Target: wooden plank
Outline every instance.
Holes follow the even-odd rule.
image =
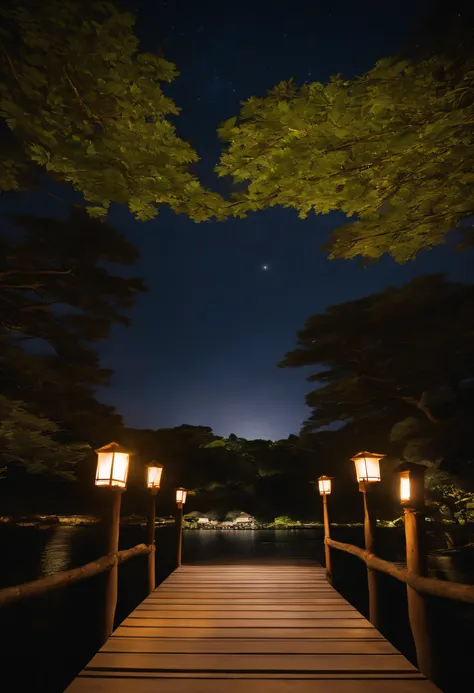
[[[276,592],[271,592],[263,590],[259,592],[239,592],[235,593],[235,598],[232,594],[232,591],[224,592],[171,592],[163,590],[159,598],[162,599],[194,599],[199,598],[203,599],[207,598],[218,599],[262,599],[264,596],[268,602],[269,598],[273,601],[287,601],[292,599],[296,601],[305,601],[314,599],[324,596],[321,592],[292,592],[288,594]],[[329,591],[325,594],[331,594]]]
[[[200,568],[193,572],[189,572],[185,570],[175,573],[169,575],[166,579],[182,580],[198,579],[223,580],[250,579],[287,579],[291,578],[304,579],[316,579],[325,580],[325,572],[313,569],[304,570],[300,568],[289,571],[280,571],[276,570],[266,571],[258,571],[254,569],[250,569],[246,571],[233,570],[226,573],[214,571],[206,571]]]
[[[173,604],[214,604],[218,605],[223,604],[248,605],[254,606],[259,605],[272,605],[279,604],[283,607],[290,607],[294,605],[307,606],[315,606],[319,605],[348,604],[341,599],[311,598],[306,599],[300,598],[289,598],[282,601],[272,599],[236,597],[217,598],[209,597],[196,597],[193,599],[192,597],[179,597],[173,598],[167,597],[153,598],[149,598],[142,604],[164,604],[168,605]]]
[[[400,681],[411,680],[425,680],[420,673],[358,672],[343,671],[330,673],[308,672],[299,673],[289,672],[253,672],[249,673],[245,672],[180,672],[168,671],[164,672],[156,671],[151,672],[138,670],[123,672],[119,670],[87,670],[80,674],[79,678],[102,678],[106,677],[112,680],[118,678],[130,678],[134,680],[142,678],[166,681],[173,679],[186,679],[188,684],[197,679],[228,681],[235,679],[243,682],[249,679],[262,681],[269,680],[327,680],[367,680],[374,679],[379,681],[392,680]],[[246,689],[246,683],[241,683],[242,689]],[[167,684],[158,682],[157,687]]]
[[[241,594],[263,594],[279,596],[288,596],[306,593],[313,596],[319,594],[323,596],[331,594],[332,590],[328,587],[303,586],[267,585],[257,585],[247,586],[237,583],[236,585],[215,587],[207,586],[181,586],[163,585],[160,593],[165,595],[170,594],[177,594],[185,592],[191,592],[196,595],[203,594],[226,594],[236,591]]]
[[[165,581],[186,582],[190,582],[195,580],[202,581],[207,580],[215,582],[224,581],[232,582],[244,580],[259,581],[263,580],[289,582],[293,580],[325,582],[325,574],[314,571],[313,570],[306,572],[299,570],[284,573],[276,571],[264,572],[249,571],[243,572],[233,571],[227,574],[221,574],[213,572],[207,573],[200,570],[196,573],[176,572],[167,577]]]
[[[357,611],[344,609],[334,611],[318,610],[311,611],[302,608],[298,613],[294,610],[283,612],[276,606],[272,611],[267,609],[243,610],[225,610],[217,608],[204,610],[197,610],[192,606],[188,609],[179,611],[171,607],[167,609],[159,608],[138,608],[130,618],[145,618],[149,619],[158,618],[165,618],[171,620],[179,620],[183,619],[188,620],[197,618],[201,618],[209,620],[220,619],[242,619],[246,620],[261,619],[269,620],[274,619],[292,619],[297,618],[300,620],[318,619],[322,618],[327,619],[360,619],[364,620],[363,616]]]
[[[197,595],[191,592],[187,593],[187,596],[182,594],[176,596],[155,593],[146,599],[144,603],[150,602],[177,601],[189,600],[196,604],[205,601],[230,601],[233,603],[245,602],[258,603],[283,603],[289,603],[328,604],[332,603],[347,604],[345,600],[340,597],[326,596],[318,596],[302,597],[301,595],[290,597],[282,597],[282,599],[277,597],[253,596],[235,594],[234,596],[225,595],[225,597],[213,595]]]
[[[180,638],[184,637],[197,638],[213,638],[217,637],[224,638],[285,638],[289,639],[297,638],[339,639],[343,638],[382,639],[380,633],[371,627],[357,628],[290,628],[254,628],[250,629],[240,628],[219,628],[171,627],[167,628],[151,627],[135,627],[120,625],[114,633],[121,636],[147,638],[153,637],[170,638]]]
[[[229,673],[233,671],[258,672],[270,671],[274,673],[282,671],[299,673],[318,672],[330,673],[343,670],[372,672],[381,671],[412,673],[418,671],[402,654],[392,655],[366,654],[362,655],[342,654],[320,655],[268,654],[264,655],[254,654],[161,654],[99,653],[91,661],[86,669],[119,669],[171,671],[203,671],[210,672],[225,671]]]
[[[286,603],[299,602],[303,603],[308,602],[313,603],[317,600],[325,599],[321,593],[295,592],[290,593],[265,591],[257,592],[249,592],[237,590],[236,591],[214,592],[211,591],[207,592],[198,591],[192,592],[170,592],[164,591],[156,601],[190,600],[194,601],[196,599],[212,601],[232,600],[247,601],[254,603],[258,600],[271,603]]]
[[[197,679],[213,680],[239,680],[244,681],[249,679],[268,680],[282,680],[289,679],[293,681],[300,680],[342,680],[347,679],[355,681],[375,679],[380,681],[391,680],[401,681],[410,680],[425,680],[420,672],[388,672],[380,671],[376,672],[352,671],[317,672],[269,671],[256,672],[236,671],[193,671],[125,670],[125,671],[113,669],[106,670],[90,669],[82,672],[79,676],[83,678],[102,678],[106,677],[111,679],[124,678],[138,679],[143,678],[167,681],[173,679],[186,679],[188,684]],[[242,682],[242,690],[247,687]]]
[[[117,629],[101,650],[68,689],[66,693],[221,693],[224,684],[226,693],[382,693],[439,693],[370,623],[326,582],[323,569],[312,566],[264,566],[239,564],[226,566],[185,566],[176,571],[140,605]]]
[[[268,653],[303,654],[398,654],[397,650],[387,641],[382,639],[372,640],[360,640],[296,639],[292,640],[276,639],[218,639],[210,638],[203,640],[186,638],[182,639],[171,638],[163,639],[156,638],[152,639],[140,638],[120,637],[114,635],[104,645],[101,652],[155,653],[211,653],[264,654]]]
[[[137,607],[136,612],[147,611],[152,611],[173,614],[187,613],[189,611],[214,611],[218,612],[222,609],[228,612],[246,612],[251,608],[252,613],[259,612],[270,612],[275,611],[282,614],[286,611],[296,613],[304,612],[309,613],[335,612],[342,613],[354,613],[361,614],[354,607],[349,604],[344,602],[340,602],[325,604],[315,604],[310,601],[307,605],[301,604],[283,604],[276,602],[269,602],[265,604],[258,604],[250,607],[245,604],[238,604],[232,603],[224,604],[218,603],[202,604],[190,603],[189,605],[176,603],[170,603],[166,600],[155,602],[147,599]]]
[[[331,591],[328,585],[313,580],[309,581],[300,581],[292,580],[287,582],[283,582],[275,580],[267,580],[255,581],[245,580],[212,582],[203,580],[204,581],[178,582],[173,580],[161,586],[165,589],[185,589],[189,590],[200,589],[218,590],[235,589],[249,589],[254,590],[267,589],[276,590],[281,588],[289,591],[312,590]]]
[[[336,618],[332,619],[322,618],[290,619],[292,618],[281,619],[275,618],[271,619],[257,618],[246,619],[226,618],[211,619],[190,617],[186,619],[158,618],[154,616],[147,618],[132,615],[122,622],[122,626],[139,627],[150,627],[161,628],[186,626],[186,627],[220,629],[225,628],[296,628],[308,630],[315,628],[362,628],[373,629],[372,625],[364,619],[358,619]]]
[[[225,693],[286,693],[382,693],[417,693],[434,693],[438,690],[427,680],[370,680],[364,679],[356,680],[352,678],[336,680],[299,680],[289,679],[273,680],[251,679],[243,681],[242,679],[229,679],[225,681]],[[97,678],[77,677],[68,689],[68,693],[157,693],[156,678],[113,678],[105,677]],[[193,678],[195,679],[167,679],[161,690],[167,693],[222,693],[223,679]]]
[[[317,574],[324,574],[324,568],[313,562],[309,565],[304,566],[298,565],[281,565],[277,564],[265,566],[254,564],[237,563],[235,564],[222,565],[210,563],[189,565],[183,565],[176,575],[193,574],[205,575],[203,574],[215,575],[222,574],[233,575],[245,573],[259,574],[263,573],[268,574],[283,574],[287,573],[302,574],[306,573]]]

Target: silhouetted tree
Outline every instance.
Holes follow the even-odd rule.
[[[314,366],[316,371],[307,379],[320,385],[307,395],[307,403],[312,409],[312,415],[305,425],[307,431],[321,431],[326,427],[342,427],[341,431],[325,434],[325,438],[343,435],[344,427],[353,432],[362,431],[366,437],[363,448],[372,447],[370,430],[390,438],[394,448],[412,461],[446,459],[454,470],[462,458],[465,465],[474,452],[471,431],[474,412],[473,364],[474,336],[474,287],[447,281],[440,275],[417,278],[401,288],[390,288],[362,299],[328,307],[324,313],[310,317],[305,326],[298,334],[298,349],[288,353],[280,365],[284,367]]]
[[[109,439],[121,428],[121,420],[111,407],[100,404],[95,397],[96,388],[107,384],[111,372],[101,366],[93,343],[108,337],[112,324],[129,324],[126,310],[132,306],[136,294],[145,288],[141,279],[123,277],[113,273],[111,266],[132,264],[138,259],[137,251],[118,231],[109,225],[89,217],[84,210],[72,208],[69,220],[38,218],[26,216],[16,218],[14,228],[4,227],[0,237],[0,391],[12,413],[22,413],[22,417],[10,416],[11,425],[24,419],[22,411],[31,416],[31,436],[43,422],[45,434],[60,442],[86,441],[94,444],[105,437]],[[71,451],[64,447],[64,458],[71,458]],[[21,430],[25,440],[28,428],[24,426]]]

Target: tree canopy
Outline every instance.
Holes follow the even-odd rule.
[[[448,281],[440,275],[419,277],[401,288],[391,288],[364,298],[327,308],[324,313],[311,316],[298,335],[298,348],[288,353],[280,365],[284,367],[314,366],[315,372],[307,380],[318,383],[318,387],[307,395],[307,403],[312,409],[311,417],[306,423],[306,431],[320,431],[329,426],[342,426],[352,431],[362,430],[366,436],[365,448],[371,446],[370,437],[382,432],[405,457],[414,461],[446,458],[455,468],[457,459],[469,457],[473,451],[471,431],[474,410],[473,365],[472,360],[474,332],[474,287]]]
[[[59,426],[47,418],[30,413],[22,403],[9,400],[0,394],[0,478],[7,473],[12,465],[20,466],[26,469],[29,473],[44,474],[51,474],[67,479],[73,479],[75,465],[84,458],[88,448],[84,444],[72,443],[66,444],[58,440]]]
[[[91,2],[25,0],[17,7],[0,11],[3,22],[0,32],[2,68],[0,114],[13,137],[3,138],[0,186],[8,191],[31,181],[36,171],[45,171],[55,180],[69,183],[84,195],[90,215],[105,216],[112,201],[125,204],[140,221],[152,218],[163,203],[197,221],[239,215],[276,205],[295,208],[302,217],[338,210],[344,212],[350,221],[335,231],[328,247],[331,257],[375,259],[388,252],[400,263],[444,241],[450,230],[459,229],[465,240],[471,241],[474,200],[470,162],[473,156],[474,60],[471,35],[460,20],[441,42],[439,29],[423,31],[416,49],[380,61],[366,75],[349,80],[337,74],[327,83],[295,84],[292,80],[280,83],[263,98],[249,97],[238,116],[225,122],[218,132],[227,145],[216,171],[221,176],[231,176],[239,189],[231,202],[204,188],[191,170],[198,157],[190,145],[177,136],[173,120],[180,110],[161,88],[178,75],[174,65],[158,55],[140,52],[133,17],[107,2]]]
[[[25,0],[8,9],[1,9],[2,26],[0,30],[2,75],[0,79],[0,114],[15,139],[3,143],[0,185],[3,189],[16,189],[30,175],[32,164],[58,181],[71,183],[86,199],[90,215],[105,216],[111,202],[125,203],[138,220],[146,220],[156,216],[158,205],[167,204],[176,212],[187,214],[195,220],[208,219],[220,206],[220,197],[205,190],[188,167],[199,158],[191,146],[177,136],[171,117],[178,115],[180,109],[162,92],[161,85],[172,81],[178,74],[174,65],[161,57],[139,51],[139,42],[133,31],[134,17],[117,9],[112,3],[88,0],[79,3],[72,0]]]
[[[283,440],[247,440],[232,434],[227,437],[217,436],[210,427],[182,425],[171,428],[154,430],[124,429],[120,439],[133,450],[137,451],[130,469],[129,487],[137,486],[137,513],[142,508],[143,466],[152,459],[156,459],[164,465],[161,498],[172,499],[167,508],[174,509],[174,488],[184,486],[190,490],[187,508],[207,512],[212,510],[222,519],[229,510],[238,508],[270,521],[283,512],[296,517],[314,517],[314,488],[309,482],[315,479],[318,471],[323,473],[313,453],[299,446],[298,436],[291,436]],[[125,503],[134,504],[133,492]]]
[[[100,442],[105,434],[108,439],[121,427],[121,420],[112,408],[99,403],[95,397],[95,388],[108,384],[111,372],[101,366],[93,343],[106,338],[113,324],[129,325],[126,310],[132,306],[137,293],[146,289],[139,278],[121,276],[114,273],[114,265],[132,265],[138,258],[137,250],[112,226],[88,216],[83,209],[72,207],[69,220],[24,216],[15,218],[13,227],[5,224],[0,235],[0,389],[12,428],[17,422],[24,442],[29,430],[32,437],[30,452],[36,446],[35,437],[43,424],[46,437],[68,444],[77,441]],[[64,458],[76,459],[66,444],[63,450]]]
[[[474,214],[474,177],[471,164],[474,153],[474,59],[471,34],[470,43],[455,44],[460,51],[455,59],[448,51],[421,59],[386,58],[364,75],[350,81],[337,74],[326,84],[317,82],[298,86],[293,80],[282,82],[261,98],[252,97],[243,104],[240,114],[223,124],[218,134],[228,145],[216,170],[220,176],[231,176],[239,188],[232,209],[236,215],[277,205],[296,209],[302,219],[312,212],[323,214],[339,209],[349,217],[349,222],[335,230],[327,247],[332,258],[352,258],[358,255],[372,261],[387,252],[400,263],[415,257],[418,252],[444,242],[447,233],[456,228],[468,239],[472,239],[472,218]]]

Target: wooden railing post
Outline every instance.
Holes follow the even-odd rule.
[[[177,517],[176,521],[177,531],[177,566],[180,567],[182,563],[182,540],[183,530],[182,532],[183,524],[183,502],[177,502]]]
[[[149,500],[149,509],[147,523],[148,544],[151,549],[148,555],[148,590],[150,593],[154,590],[156,585],[155,570],[155,558],[156,554],[155,535],[156,500],[156,496],[158,489],[150,489]]]
[[[110,636],[113,630],[118,593],[118,559],[117,557],[119,542],[120,513],[122,489],[116,487],[112,487],[109,492],[111,497],[111,505],[109,515],[107,519],[107,555],[113,555],[116,557],[106,577],[105,601],[104,606],[104,620],[103,641],[105,642]]]
[[[370,502],[368,491],[371,485],[365,482],[359,482],[359,488],[363,495],[364,505],[364,535],[366,551],[370,554],[375,554],[375,542],[376,520],[371,511]],[[376,571],[367,566],[368,593],[369,599],[369,619],[373,626],[380,630],[378,603],[378,579]]]
[[[425,597],[407,584],[408,614],[416,651],[418,667],[425,676],[430,679],[434,678],[436,659],[433,652],[433,640],[429,620],[428,604]],[[405,529],[407,570],[412,573],[423,577],[427,575],[427,554],[425,544],[425,524],[424,511],[405,507]]]
[[[322,494],[323,502],[323,509],[324,531],[325,564],[326,574],[326,578],[331,585],[333,581],[332,572],[332,567],[330,547],[327,541],[330,537],[330,529],[328,513],[327,494]]]

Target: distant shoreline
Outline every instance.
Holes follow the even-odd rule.
[[[0,516],[0,527],[35,527],[46,529],[62,526],[91,526],[100,524],[104,519],[99,516],[85,514],[65,515],[31,514],[33,515],[9,516]],[[230,524],[226,522],[220,523],[205,523],[189,522],[185,520],[183,524],[183,530],[192,532],[199,531],[207,532],[216,531],[231,531],[284,530],[294,531],[312,529],[323,529],[323,522],[311,522],[283,525],[279,523],[259,523],[255,522]],[[145,516],[131,515],[121,517],[121,526],[145,526],[147,521]],[[175,521],[172,517],[156,518],[156,528],[174,525]],[[341,523],[333,522],[330,526],[335,528],[362,527],[362,522],[351,522]],[[378,522],[379,526],[390,528],[395,528],[403,525],[382,521]]]

